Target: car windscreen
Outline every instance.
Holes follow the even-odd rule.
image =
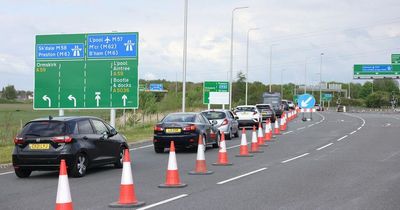
[[[195,122],[196,115],[194,114],[170,114],[164,118],[162,122]]]
[[[235,111],[236,112],[254,112],[255,110],[255,108],[253,107],[237,107]]]
[[[46,137],[61,136],[66,135],[67,131],[68,130],[66,125],[64,122],[56,121],[35,121],[27,124],[23,129],[21,133],[21,136],[28,137]]]
[[[202,112],[203,115],[209,120],[223,119],[226,118],[226,114],[223,112],[212,111],[208,111],[206,112]]]

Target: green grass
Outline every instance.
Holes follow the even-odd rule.
[[[0,164],[5,163],[10,163],[11,161],[12,156],[11,156],[14,146],[10,146],[10,145],[8,146],[1,146],[0,149]]]

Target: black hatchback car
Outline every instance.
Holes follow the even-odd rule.
[[[155,125],[154,130],[154,136],[153,140],[155,152],[160,153],[164,152],[164,148],[169,148],[171,140],[174,141],[176,148],[194,148],[198,146],[198,141],[199,135],[202,135],[204,145],[211,145],[215,148],[218,148],[220,135],[218,130],[215,126],[211,124],[205,116],[200,113],[194,113],[188,112],[186,113],[172,113],[168,115],[157,124]]]
[[[86,169],[90,167],[109,164],[113,164],[117,168],[121,168],[124,149],[128,147],[125,137],[119,133],[107,123],[100,119],[95,117],[50,117],[33,120],[26,124],[14,140],[15,146],[12,156],[13,167],[17,176],[21,178],[29,177],[32,171],[36,170],[41,171],[58,170],[61,159],[65,159],[67,164],[68,172],[72,177],[83,177],[86,173]]]

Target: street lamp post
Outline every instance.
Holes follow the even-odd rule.
[[[187,55],[187,27],[188,9],[188,0],[185,0],[184,7],[184,33],[183,52],[183,77],[182,96],[182,112],[185,112],[185,105],[186,87],[186,73]]]
[[[281,72],[281,97],[283,100],[283,74],[286,70],[287,69],[283,69]]]
[[[231,31],[231,42],[230,65],[230,78],[229,97],[229,108],[231,111],[232,107],[232,91],[233,73],[233,41],[234,23],[234,15],[236,10],[245,9],[249,7],[237,7],[232,10]]]
[[[248,28],[247,35],[247,41],[246,58],[246,80],[245,97],[245,105],[249,104],[248,103],[248,77],[249,79],[248,68],[249,52],[249,38],[250,32],[255,30],[259,30],[259,28],[250,28],[249,30]]]
[[[322,81],[322,60],[324,53],[321,53],[320,56],[320,73],[319,77],[320,76],[319,91],[320,92],[319,95],[319,102],[321,106],[322,104],[322,87],[321,89]]]
[[[269,92],[272,92],[272,47],[277,45],[279,44],[271,44],[270,47],[270,64],[269,79]]]

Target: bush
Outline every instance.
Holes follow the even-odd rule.
[[[369,95],[366,100],[366,106],[370,108],[379,108],[383,106],[390,106],[390,97],[389,93],[381,91],[377,91]]]

